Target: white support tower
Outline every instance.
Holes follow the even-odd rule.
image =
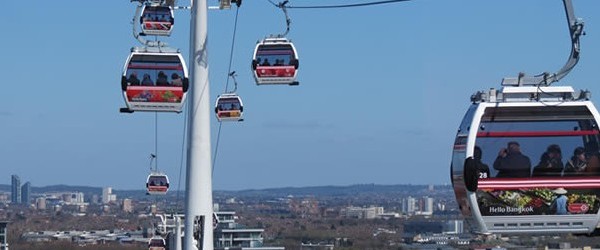
[[[212,216],[213,212],[212,201],[212,171],[210,125],[211,108],[209,102],[209,91],[207,47],[207,0],[193,0],[191,10],[190,41],[190,88],[188,108],[189,113],[187,159],[186,194],[185,223],[185,229],[183,246],[185,250],[213,250],[213,229]]]

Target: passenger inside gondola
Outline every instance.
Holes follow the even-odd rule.
[[[127,80],[128,84],[132,86],[136,86],[140,85],[140,81],[137,76],[137,72],[133,71],[135,72],[132,72]]]
[[[177,73],[172,73],[171,77],[172,81],[171,80],[171,85],[176,86],[181,86],[183,85],[182,80]]]
[[[520,145],[517,141],[512,141],[508,143],[507,148],[502,148],[499,153],[498,156],[494,162],[493,166],[498,172],[496,177],[530,177],[531,165],[530,159],[526,156],[521,153]]]
[[[168,86],[169,84],[167,75],[162,71],[159,71],[158,74],[156,84],[158,86]]]
[[[232,106],[228,103],[223,103],[219,105],[219,109],[217,110],[222,111],[226,111],[231,109],[230,107]]]
[[[555,144],[551,144],[553,145],[548,146],[547,150],[542,155],[539,163],[533,170],[532,176],[561,176],[564,166],[562,160],[562,155],[560,147]]]
[[[153,86],[154,84],[154,83],[151,78],[149,74],[145,73],[143,77],[142,82],[141,84],[145,86]]]
[[[597,152],[593,152],[589,157],[588,162],[585,173],[587,174],[585,175],[598,175],[599,172],[600,174],[600,154]]]
[[[586,156],[585,149],[582,147],[577,147],[574,151],[573,155],[567,162],[564,169],[563,175],[579,175],[584,174],[587,170],[588,160]]]
[[[265,58],[262,64],[260,65],[263,66],[270,66],[271,65],[268,59],[269,58]]]
[[[178,57],[174,56],[137,55],[135,55],[128,64],[125,76],[126,75],[131,80],[129,85],[156,86],[165,87],[169,86],[182,87],[185,80],[184,67]],[[135,78],[141,78],[141,82],[136,85],[131,75],[131,74],[136,73]]]

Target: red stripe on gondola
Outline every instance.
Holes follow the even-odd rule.
[[[137,64],[130,64],[128,67],[128,69],[145,69],[164,70],[183,70],[183,68],[181,65],[173,66],[157,65]]]
[[[263,69],[268,70],[278,70],[276,69],[283,70],[287,69],[290,70],[295,70],[294,66],[289,65],[277,66],[264,66],[260,65],[262,66],[257,66],[257,70]]]
[[[577,136],[592,135],[596,135],[600,134],[599,130],[579,130],[575,131],[521,131],[499,132],[478,132],[476,137],[537,137],[556,136],[554,137],[563,136]]]
[[[257,52],[257,56],[266,55],[290,55],[294,54],[293,51],[287,50],[274,50],[272,51],[259,51]]]
[[[168,21],[145,21],[144,24],[160,24],[158,25],[163,24],[170,24],[170,22]]]
[[[183,91],[183,87],[179,86],[127,86],[127,91],[133,90],[136,91],[142,91],[146,90],[151,91],[167,91],[165,90],[174,91]]]
[[[480,179],[478,182],[478,188],[481,189],[510,190],[518,189],[543,188],[574,188],[578,189],[589,188],[600,188],[600,178],[596,177],[586,178],[571,178],[562,177],[558,178],[529,178],[525,179],[513,178],[496,178]]]
[[[287,78],[292,77],[295,75],[296,71],[294,67],[292,66],[259,66],[256,68],[256,72],[259,78],[260,77],[272,77]]]

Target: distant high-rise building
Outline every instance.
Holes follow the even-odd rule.
[[[403,200],[402,208],[402,212],[406,214],[414,214],[416,210],[416,199],[410,196]]]
[[[72,192],[70,193],[63,193],[61,198],[66,204],[75,205],[83,205],[84,203],[84,194],[81,192]]]
[[[102,203],[105,204],[109,203],[111,200],[112,192],[112,188],[110,187],[104,187],[102,193]]]
[[[39,210],[45,210],[46,208],[46,198],[44,197],[38,197],[40,198],[36,198],[36,208]]]
[[[0,203],[6,203],[9,201],[9,197],[10,198],[8,193],[0,193]]]
[[[91,202],[93,204],[100,204],[101,200],[100,202],[100,198],[97,194],[93,194],[95,195],[92,195]]]
[[[345,209],[346,213],[346,217],[350,218],[369,219],[373,219],[380,215],[384,213],[384,208],[382,207],[375,207],[373,206],[368,208],[354,207],[352,206]]]
[[[443,203],[438,202],[437,205],[437,210],[440,211],[445,211],[446,205]]]
[[[130,199],[123,199],[123,204],[122,206],[123,212],[129,213],[133,212],[132,200]]]
[[[26,183],[22,185],[21,190],[21,203],[28,205],[32,204],[31,203],[30,201],[31,189],[31,184],[30,182],[26,182]]]
[[[427,214],[429,215],[433,214],[433,198],[431,197],[426,197],[428,196],[424,197],[423,196],[424,205],[424,209],[422,211],[423,214]]]
[[[15,175],[12,175],[11,178],[11,202],[14,204],[20,204],[21,202],[21,182],[19,176]]]
[[[461,220],[451,220],[446,222],[446,226],[445,233],[450,234],[460,234],[464,233],[464,222]]]
[[[8,246],[7,239],[8,238],[7,233],[9,231],[7,228],[8,222],[6,221],[0,221],[0,250],[8,250]]]
[[[84,203],[84,193],[80,192],[76,192],[71,194],[71,201],[74,203],[80,204]]]

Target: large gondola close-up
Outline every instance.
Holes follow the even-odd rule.
[[[471,96],[471,103],[460,125],[455,139],[450,167],[453,187],[460,210],[472,232],[485,234],[496,233],[524,234],[571,233],[592,233],[597,230],[600,219],[600,132],[598,126],[600,115],[591,100],[590,91],[575,91],[571,86],[551,86],[570,72],[579,61],[580,49],[579,37],[583,34],[583,23],[576,17],[570,0],[563,0],[571,39],[571,53],[565,65],[556,73],[544,73],[529,77],[522,73],[515,77],[503,78],[501,90],[480,91]]]
[[[599,113],[589,98],[589,93],[584,91],[578,92],[567,86],[551,87],[519,86],[515,87],[505,87],[500,91],[479,92],[472,97],[472,102],[459,128],[454,145],[452,163],[452,179],[459,207],[475,232],[484,233],[527,233],[552,232],[591,233],[599,223],[600,191],[600,132],[598,128]]]

